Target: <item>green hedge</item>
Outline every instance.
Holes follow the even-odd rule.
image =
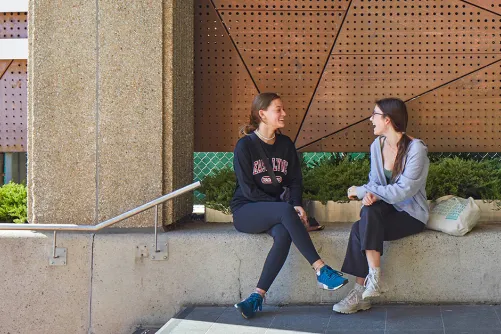
[[[433,200],[446,195],[455,195],[466,198],[471,196],[475,199],[494,200],[501,200],[501,162],[494,160],[478,161],[455,157],[451,158],[434,159],[431,163],[426,187],[428,198]],[[367,183],[370,166],[370,161],[368,157],[359,159],[353,158],[348,155],[343,158],[334,157],[322,160],[309,167],[304,161],[302,164],[304,189],[303,198],[320,201],[324,203],[328,201],[347,202],[346,191],[351,185],[359,185]],[[235,174],[230,168],[225,168],[203,179],[200,193],[205,195],[203,202],[208,207],[229,213],[229,206],[235,186]]]
[[[27,222],[27,190],[25,184],[17,184],[13,182],[8,183],[0,187],[0,221],[4,221],[18,223],[23,223]]]

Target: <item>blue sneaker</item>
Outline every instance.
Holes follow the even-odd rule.
[[[347,279],[342,277],[343,275],[342,273],[337,271],[326,265],[321,268],[317,273],[317,280],[319,287],[324,289],[333,291],[338,289],[342,287],[348,283]]]
[[[248,298],[234,305],[245,319],[249,319],[253,317],[257,312],[258,310],[262,312],[262,308],[263,298],[259,293],[252,293]]]

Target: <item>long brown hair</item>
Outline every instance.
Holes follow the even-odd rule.
[[[261,121],[260,115],[259,114],[259,110],[266,110],[271,104],[275,99],[280,99],[279,95],[275,93],[265,92],[266,93],[261,93],[254,98],[251,106],[251,110],[249,119],[249,123],[244,126],[240,131],[245,135],[250,134],[258,128]]]
[[[404,161],[407,150],[412,140],[405,132],[408,124],[408,115],[406,106],[404,102],[397,98],[387,98],[376,101],[376,103],[383,113],[385,117],[388,117],[395,131],[403,133],[403,134],[397,145],[398,150],[392,172],[392,181],[403,172],[405,161]]]

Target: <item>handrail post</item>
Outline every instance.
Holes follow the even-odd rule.
[[[59,257],[56,253],[56,245],[57,231],[54,231],[53,236],[53,258],[57,258]]]
[[[155,215],[154,224],[155,244],[155,253],[157,253],[159,252],[158,247],[158,235],[157,231],[158,219],[158,205],[155,205]]]

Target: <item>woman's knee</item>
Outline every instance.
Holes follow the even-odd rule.
[[[274,225],[270,231],[270,233],[273,238],[275,243],[285,244],[289,244],[290,245],[292,241],[290,234],[286,228],[281,224],[276,224],[278,225]]]
[[[354,234],[358,235],[359,231],[359,227],[360,221],[357,221],[352,225],[350,235],[353,234]]]
[[[281,202],[277,209],[278,209],[280,214],[283,219],[289,219],[294,218],[294,219],[298,217],[298,215],[293,206],[287,203],[283,202]]]
[[[378,201],[372,205],[368,206],[363,206],[360,214],[361,218],[363,217],[374,218],[372,217],[380,218],[383,213],[384,209],[384,204]]]

